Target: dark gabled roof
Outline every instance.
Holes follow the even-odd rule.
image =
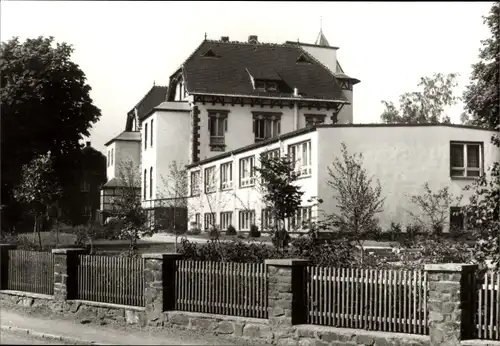
[[[163,102],[167,100],[168,86],[158,86],[154,85],[149,91],[133,108],[128,114],[133,116],[135,108],[137,108],[138,114],[139,119],[143,119],[153,108],[157,106]]]
[[[236,42],[226,42],[205,40],[187,60],[183,65],[183,72],[188,93],[192,94],[201,93],[258,96],[269,96],[292,97],[294,88],[298,89],[299,94],[304,98],[337,101],[348,101],[343,94],[340,86],[334,75],[324,66],[311,58],[309,54],[298,45],[284,44],[272,44]],[[282,81],[279,92],[266,92],[254,90],[249,73],[254,74],[257,79],[261,76],[278,76]],[[310,57],[310,64],[297,63],[297,59],[302,55]],[[204,53],[211,49],[217,57],[203,57]]]

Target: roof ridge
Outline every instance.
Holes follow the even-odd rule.
[[[166,88],[168,91],[168,86],[165,86],[153,85],[149,91],[142,97],[140,101],[135,104],[131,111],[129,111],[129,113],[139,106],[151,93],[155,88]]]
[[[231,44],[239,45],[258,46],[273,46],[286,47],[299,48],[297,47],[299,46],[286,43],[280,43],[262,42],[252,43],[244,41],[230,41],[214,40],[210,40],[208,39],[204,41],[207,42],[212,43]]]

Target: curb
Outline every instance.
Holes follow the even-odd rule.
[[[18,334],[23,334],[28,335],[34,338],[41,339],[45,339],[55,341],[61,341],[68,344],[79,345],[111,345],[113,344],[99,343],[92,341],[88,341],[76,338],[58,335],[40,332],[33,330],[24,328],[20,328],[12,326],[5,326],[0,326],[0,330],[7,331]]]

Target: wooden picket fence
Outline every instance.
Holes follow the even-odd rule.
[[[479,339],[496,340],[500,340],[500,272],[486,272],[482,278],[479,278],[478,293],[476,305],[477,305],[476,323],[477,329],[477,336]]]
[[[132,258],[112,256],[79,255],[77,297],[82,300],[143,307],[145,306],[144,291],[144,260],[141,258]]]
[[[176,310],[229,315],[245,317],[267,318],[267,272],[264,264],[248,263],[234,263],[179,260],[177,264],[176,281]]]
[[[428,335],[426,303],[427,299],[427,274],[422,271],[376,270],[321,267],[307,267],[307,300],[309,304],[308,323],[330,326],[362,329],[389,332],[398,332]]]
[[[54,291],[54,255],[50,252],[44,252],[20,250],[9,250],[7,288],[11,290],[21,291],[49,295],[53,295]]]

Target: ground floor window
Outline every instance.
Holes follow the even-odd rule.
[[[239,212],[239,229],[245,231],[249,231],[250,229],[251,225],[255,224],[255,211],[253,210],[245,210]]]
[[[215,226],[216,220],[216,214],[214,213],[205,213],[204,216],[204,229],[207,230],[211,228],[209,227]]]
[[[310,225],[312,218],[312,207],[301,207],[294,216],[289,218],[289,231],[292,231],[296,229],[305,229],[310,227]]]
[[[271,209],[270,208],[266,208],[262,210],[261,221],[261,228],[263,231],[268,230],[272,230],[275,225],[275,216]]]
[[[220,228],[225,231],[231,224],[232,226],[232,212],[221,212],[220,215]]]

